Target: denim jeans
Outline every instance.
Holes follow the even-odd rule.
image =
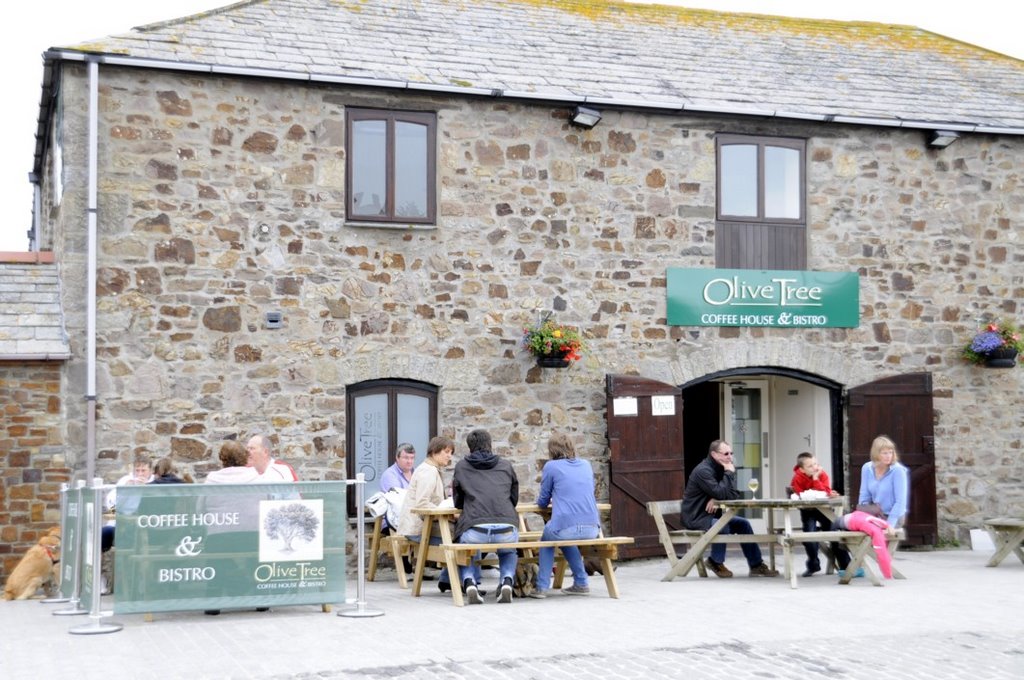
[[[597,525],[580,524],[568,526],[559,530],[551,530],[546,526],[540,540],[556,540],[589,539],[598,537],[600,530]],[[572,546],[563,546],[561,550],[572,572],[574,585],[584,587],[588,586],[588,580],[582,556],[578,547]],[[543,548],[539,550],[538,565],[537,590],[547,591],[551,586],[552,570],[554,562],[555,548]]]
[[[506,530],[497,529],[483,530],[472,528],[465,531],[459,538],[459,543],[484,543],[513,542],[518,541],[518,529],[510,525]],[[514,581],[517,560],[517,551],[513,548],[497,550],[499,565],[499,583],[508,577]],[[479,566],[477,562],[472,565],[459,567],[461,582],[471,578],[474,584],[479,583]],[[480,553],[476,552],[473,557],[474,561],[480,558]]]
[[[831,531],[833,527],[832,523],[824,513],[817,509],[800,510],[802,528],[804,532],[823,531]],[[831,542],[830,546],[839,569],[845,570],[851,560],[849,552],[839,542]],[[820,568],[820,563],[818,555],[819,551],[818,544],[813,542],[804,542],[807,559],[807,566]]]
[[[439,583],[450,583],[450,580],[447,567],[443,567],[439,579]],[[406,535],[405,537],[410,541],[418,544],[421,539],[421,535]],[[429,543],[431,545],[439,545],[441,542],[441,536],[431,536]]]
[[[721,530],[720,534],[752,534],[753,530],[748,520],[739,517],[735,517]],[[741,543],[741,548],[749,567],[757,566],[763,562],[759,545],[755,543]],[[727,544],[721,543],[711,545],[711,559],[715,562],[721,564],[725,559]]]

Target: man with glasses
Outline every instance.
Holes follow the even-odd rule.
[[[730,443],[723,440],[715,440],[710,444],[708,457],[695,467],[686,483],[681,509],[681,520],[687,529],[706,531],[717,521],[719,511],[716,501],[740,499],[741,494],[736,485],[736,472]],[[741,547],[748,564],[750,577],[774,577],[778,575],[777,571],[769,568],[762,559],[760,548],[756,543],[742,543]],[[730,578],[734,575],[724,564],[727,544],[717,543],[711,545],[711,556],[706,562],[707,568],[720,578]],[[722,530],[720,534],[752,534],[753,530],[748,520],[735,516]]]

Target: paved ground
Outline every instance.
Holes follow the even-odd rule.
[[[67,629],[89,623],[86,617],[55,617],[49,611],[63,607],[32,601],[0,603],[0,678],[160,679],[257,678],[266,680],[395,678],[400,680],[502,678],[550,680],[589,678],[786,679],[816,680],[820,678],[901,680],[942,678],[1021,679],[1024,675],[1024,567],[1012,556],[998,568],[985,568],[987,554],[967,551],[900,552],[895,563],[909,578],[876,588],[861,578],[844,587],[825,575],[802,580],[794,592],[783,579],[747,579],[741,559],[731,554],[727,563],[738,575],[729,581],[691,577],[666,584],[660,581],[668,563],[661,559],[622,563],[618,571],[621,600],[607,599],[603,580],[593,580],[591,598],[561,596],[497,605],[489,595],[485,605],[458,609],[431,584],[419,600],[399,589],[391,571],[366,587],[366,605],[386,612],[378,618],[345,618],[310,606],[280,607],[268,612],[227,612],[215,618],[196,613],[156,614],[150,623],[140,615],[118,615],[122,631],[103,635],[70,635]],[[485,572],[485,588],[493,590],[494,572]]]

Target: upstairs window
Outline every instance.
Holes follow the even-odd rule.
[[[717,189],[716,266],[721,268],[806,269],[806,208],[805,140],[794,139],[720,135],[717,139]]]
[[[436,167],[436,113],[396,111],[349,108],[346,113],[347,125],[347,178],[346,182],[347,216],[350,221],[393,223],[434,224],[436,217],[435,177]]]

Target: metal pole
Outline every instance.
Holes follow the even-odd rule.
[[[103,516],[102,502],[103,482],[102,478],[94,478],[91,492],[93,496],[92,514],[90,520],[92,529],[90,545],[86,546],[90,556],[92,585],[91,592],[91,609],[89,613],[90,623],[80,625],[69,629],[70,634],[98,634],[116,632],[124,628],[121,624],[114,622],[102,622],[103,617],[108,615],[101,611],[101,573],[100,563],[102,555],[101,535]]]
[[[348,484],[354,484],[356,496],[357,553],[357,599],[353,607],[339,610],[337,616],[356,617],[374,617],[383,615],[385,611],[367,607],[365,600],[365,518],[364,495],[365,477],[364,473],[358,473],[354,482],[349,480]]]
[[[66,616],[88,614],[87,610],[81,608],[80,604],[81,586],[81,570],[83,543],[82,535],[85,527],[85,521],[83,509],[83,490],[86,484],[85,480],[77,480],[74,492],[74,505],[69,511],[69,516],[73,519],[73,534],[71,543],[74,545],[73,560],[71,564],[73,589],[69,601],[69,608],[53,611],[52,614],[58,616]],[[68,568],[67,563],[63,568]]]
[[[60,538],[62,545],[62,554],[63,552],[63,545],[67,535],[67,527],[68,497],[69,483],[61,483],[60,492],[61,501],[60,530]],[[42,603],[47,604],[64,603],[70,601],[70,596],[65,596],[63,592],[63,583],[64,585],[63,572],[64,566],[62,563],[58,571],[57,596],[41,600]]]

